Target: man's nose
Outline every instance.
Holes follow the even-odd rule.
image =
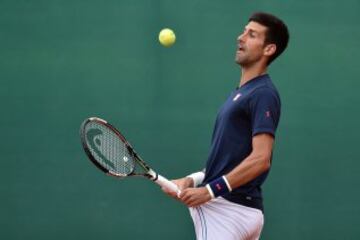
[[[237,41],[240,42],[244,42],[245,40],[245,34],[242,34],[238,36]]]

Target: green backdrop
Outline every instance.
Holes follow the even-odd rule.
[[[186,207],[162,194],[161,190],[150,182],[136,178],[121,181],[104,176],[90,164],[82,150],[78,134],[80,123],[89,116],[98,116],[106,119],[122,130],[145,160],[157,170],[170,178],[177,178],[202,168],[206,160],[213,125],[217,110],[232,89],[238,84],[240,71],[234,61],[237,38],[251,13],[258,10],[272,12],[285,20],[291,32],[291,40],[287,52],[271,66],[270,73],[282,96],[283,110],[277,137],[272,171],[264,187],[266,216],[262,239],[359,239],[360,194],[358,176],[359,164],[359,96],[360,14],[360,1],[311,0],[295,1],[265,0],[243,1],[187,0],[179,1],[157,0],[84,1],[34,0],[0,0],[0,100],[1,112],[0,123],[2,135],[0,145],[0,239],[103,239],[194,239],[193,226]],[[157,34],[164,26],[174,29],[177,35],[177,43],[171,48],[164,48],[157,42]]]

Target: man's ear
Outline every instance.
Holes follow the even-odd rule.
[[[276,51],[276,45],[274,44],[268,44],[264,49],[264,54],[265,56],[269,56],[273,55]]]

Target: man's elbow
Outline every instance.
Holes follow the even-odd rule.
[[[261,155],[260,157],[259,155],[259,160],[261,167],[261,172],[264,172],[270,169],[271,163],[271,156],[265,155]]]

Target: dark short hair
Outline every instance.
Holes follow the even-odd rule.
[[[276,51],[270,58],[268,62],[268,65],[280,55],[286,48],[288,44],[289,38],[289,34],[288,29],[284,22],[282,20],[275,16],[271,14],[263,12],[255,12],[257,13],[253,13],[249,19],[249,22],[252,21],[256,22],[266,27],[267,27],[266,35],[265,40],[265,44],[275,44],[276,46]]]

